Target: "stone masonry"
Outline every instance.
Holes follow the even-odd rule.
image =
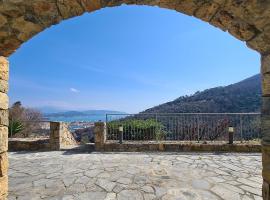
[[[95,149],[98,151],[104,151],[106,139],[106,123],[102,122],[97,122],[96,124],[95,122],[95,127],[94,131],[95,135]]]
[[[57,24],[66,19],[81,15],[86,12],[91,12],[102,8],[109,7],[118,6],[122,4],[130,4],[156,6],[173,10],[198,18],[229,33],[238,39],[244,41],[248,46],[262,55],[263,102],[262,115],[262,128],[264,136],[263,142],[263,178],[264,176],[263,192],[265,200],[270,200],[269,192],[270,176],[270,92],[270,74],[269,70],[270,38],[270,0],[11,0],[5,1],[0,1],[0,56],[9,56],[20,47],[20,45],[27,41],[35,35],[47,28],[53,25]],[[0,154],[1,158],[0,183],[0,196],[6,196],[7,177],[6,172],[7,161],[5,153],[7,149],[7,118],[8,98],[7,94],[8,84],[8,63],[5,57],[0,57],[0,103]]]
[[[261,171],[261,154],[246,154],[230,153],[226,154],[204,153],[161,153],[157,152],[147,153],[102,153],[98,152],[88,153],[80,153],[72,152],[67,157],[66,152],[60,151],[53,151],[51,152],[32,152],[10,153],[9,188],[9,200],[78,200],[194,200],[262,200],[261,193],[262,182]]]
[[[9,65],[9,63],[5,57],[0,57],[0,200],[5,199],[7,195],[8,191],[8,156],[7,152],[8,148],[8,109],[8,98],[7,94],[8,88]]]
[[[25,1],[21,0],[0,1],[0,55],[5,56],[9,56],[25,42],[43,30],[64,20],[72,17],[79,16],[86,12],[91,12],[102,8],[109,7],[118,6],[122,4],[131,4],[157,6],[177,11],[189,15],[194,16],[215,26],[229,33],[238,39],[246,42],[249,47],[265,55],[270,52],[270,46],[269,42],[270,36],[270,2],[261,0],[251,0],[247,1],[239,0],[154,0],[29,0]]]
[[[270,198],[270,55],[264,55],[266,56],[262,56],[262,63],[261,67],[262,79],[262,87],[263,95],[262,99],[263,103],[262,110],[262,132],[263,136],[262,149],[263,155],[262,159],[263,165],[263,173],[262,171],[264,181],[263,186],[263,198],[269,200]]]
[[[68,147],[77,145],[77,143],[75,139],[68,129],[68,124],[63,122],[50,122],[50,146],[51,150],[60,150]]]

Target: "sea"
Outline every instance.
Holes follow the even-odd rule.
[[[126,117],[128,115],[116,115],[107,117],[107,119],[106,120],[106,115],[89,115],[85,116],[78,116],[66,117],[62,116],[56,117],[47,117],[47,121],[65,122],[104,122],[118,119]]]

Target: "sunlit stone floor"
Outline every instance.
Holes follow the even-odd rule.
[[[149,200],[153,199],[168,200],[214,200],[218,199],[233,200],[257,200],[261,199],[261,154],[221,154],[177,153],[95,153],[89,154],[70,152],[18,153],[14,152],[9,154],[10,158],[9,185],[9,199],[61,199],[70,200],[74,199],[99,200]]]

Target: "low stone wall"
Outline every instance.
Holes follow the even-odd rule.
[[[45,138],[39,139],[41,138],[36,139],[32,139],[16,138],[10,138],[8,143],[9,147],[9,151],[49,151],[50,149],[50,145],[49,138]]]
[[[95,125],[95,151],[120,152],[140,152],[155,151],[178,152],[262,152],[261,148],[261,144],[259,141],[255,141],[245,142],[235,141],[234,144],[230,144],[226,141],[218,141],[214,142],[210,141],[205,141],[202,143],[198,143],[195,141],[157,141],[159,142],[153,141],[135,141],[129,142],[125,141],[121,144],[117,141],[113,141],[107,140],[106,129],[106,123],[102,122],[96,122]]]
[[[200,144],[198,143],[176,142],[132,142],[120,144],[115,142],[111,142],[107,141],[104,145],[102,150],[104,151],[113,152],[137,152],[154,151],[177,152],[261,152],[261,146],[260,144],[246,143],[238,143],[230,145],[231,144],[222,143]]]
[[[70,147],[77,146],[77,142],[72,134],[68,129],[68,124],[61,122],[51,122],[50,125],[50,137],[48,138],[10,138],[9,141],[9,151],[41,151],[58,150],[65,149]]]
[[[50,140],[51,150],[59,150],[67,148],[71,146],[75,146],[78,145],[78,144],[71,132],[68,129],[68,124],[63,122],[50,122]]]

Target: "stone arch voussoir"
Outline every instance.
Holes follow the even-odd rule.
[[[270,51],[269,37],[270,39],[270,3],[265,3],[269,1],[249,0],[250,1],[231,0],[26,0],[0,1],[0,56],[9,56],[25,42],[43,30],[51,26],[59,23],[63,20],[82,15],[87,12],[91,12],[102,8],[109,7],[119,6],[123,4],[156,6],[173,10],[198,18],[229,33],[238,39],[246,42],[249,47],[263,54],[268,54]]]

